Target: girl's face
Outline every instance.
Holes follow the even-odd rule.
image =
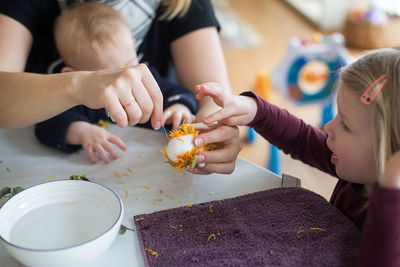
[[[372,134],[373,130],[369,119],[371,115],[371,111],[367,105],[363,104],[357,96],[342,84],[338,91],[337,100],[338,113],[334,119],[324,126],[324,130],[328,136],[326,143],[328,147],[333,153],[330,161],[335,165],[337,175],[341,178],[350,182],[365,184],[370,184],[377,181],[377,177],[376,162],[374,150],[376,145]]]

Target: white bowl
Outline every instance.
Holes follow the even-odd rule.
[[[22,263],[31,266],[77,266],[85,264],[93,260],[104,252],[113,242],[119,231],[123,215],[123,207],[120,198],[110,189],[102,185],[87,181],[71,180],[60,180],[41,184],[24,190],[6,202],[0,209],[0,239],[10,254]]]

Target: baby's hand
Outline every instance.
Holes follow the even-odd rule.
[[[119,155],[113,146],[113,144],[117,145],[121,150],[126,151],[127,149],[123,141],[117,136],[113,135],[103,128],[86,122],[81,121],[72,123],[67,133],[67,142],[68,140],[68,136],[76,136],[73,138],[79,142],[75,143],[82,145],[89,157],[92,162],[98,162],[98,157],[106,163],[108,163],[111,161],[109,157],[108,153],[113,157],[111,158],[117,159]]]
[[[195,116],[191,113],[188,107],[182,104],[177,103],[172,105],[166,109],[164,110],[163,119],[163,125],[168,124],[172,124],[173,128],[173,129],[177,129],[182,122],[190,123],[194,121],[195,120]]]
[[[258,106],[255,98],[244,96],[234,95],[225,91],[220,84],[214,83],[204,83],[200,85],[196,85],[195,89],[199,93],[195,96],[199,100],[206,96],[212,97],[214,101],[218,106],[222,107],[222,109],[210,115],[203,120],[204,124],[209,124],[213,122],[218,122],[223,124],[232,126],[241,125],[246,125],[250,123],[254,118],[256,114]]]

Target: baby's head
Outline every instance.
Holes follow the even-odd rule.
[[[338,114],[325,128],[328,135],[327,144],[334,154],[332,160],[336,167],[336,171],[339,177],[352,182],[368,184],[375,182],[382,175],[386,162],[393,153],[400,149],[400,51],[396,49],[380,49],[365,55],[355,62],[343,68],[340,73],[340,84],[337,98]],[[359,99],[367,89],[380,78],[382,79],[370,90],[370,95],[387,79],[384,85],[368,105]]]
[[[95,2],[89,2],[81,4],[77,4],[61,15],[56,21],[54,31],[55,41],[59,52],[68,67],[64,70],[81,70],[85,71],[111,69],[120,68],[124,65],[135,65],[138,63],[136,53],[134,47],[134,42],[128,25],[118,12],[111,7],[101,3]]]

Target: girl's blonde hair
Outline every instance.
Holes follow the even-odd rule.
[[[191,0],[162,0],[162,4],[165,9],[165,10],[160,17],[161,20],[171,20],[176,17],[183,17],[187,12],[191,4]]]
[[[386,74],[387,81],[381,90],[370,104],[370,108],[372,108],[372,116],[371,120],[373,131],[377,146],[376,152],[378,177],[382,176],[385,164],[393,153],[400,149],[400,50],[396,48],[392,49],[382,49],[376,50],[364,56],[355,62],[343,68],[340,73],[341,82],[350,90],[360,97],[371,84],[385,74]]]

